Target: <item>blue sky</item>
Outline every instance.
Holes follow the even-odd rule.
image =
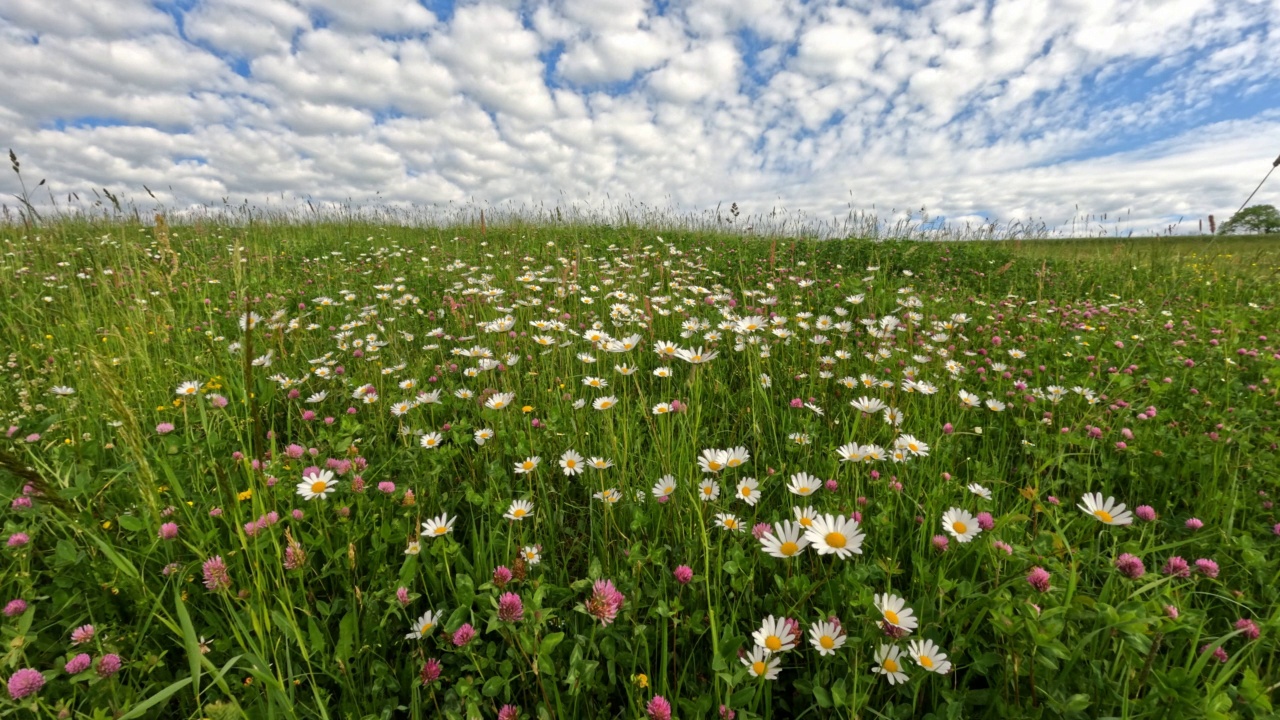
[[[112,0],[8,0],[0,11],[0,127],[32,176],[46,177],[56,194],[107,187],[146,206],[145,183],[168,209],[238,197],[252,202],[353,201],[439,206],[471,202],[499,205],[643,203],[695,211],[736,202],[750,215],[780,208],[820,220],[875,207],[882,216],[910,208],[955,222],[1039,220],[1058,227],[1080,214],[1123,216],[1136,233],[1232,212],[1280,152],[1280,0],[1006,0],[914,2],[825,2],[821,0],[585,0],[449,2],[445,0]],[[1280,180],[1257,199],[1280,203]]]

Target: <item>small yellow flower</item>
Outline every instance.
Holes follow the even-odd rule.
[[[637,687],[642,688],[648,688],[649,684],[649,680],[646,674],[641,673],[633,676],[633,681]]]
[[[522,412],[527,414],[531,412],[535,409],[530,405],[526,405],[521,408]]]
[[[101,527],[105,530],[109,530],[112,524],[111,521],[104,521],[101,525]]]
[[[238,494],[238,501],[245,501],[251,499],[252,495],[252,489],[248,489]]]

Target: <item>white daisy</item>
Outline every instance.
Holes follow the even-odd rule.
[[[958,508],[950,508],[943,514],[942,523],[944,530],[953,535],[958,542],[967,543],[982,531],[975,518],[966,511]]]
[[[859,523],[855,520],[839,515],[823,514],[814,519],[811,526],[806,530],[806,536],[820,555],[836,554],[840,559],[846,559],[850,554],[862,554],[861,546],[865,535],[859,531]]]
[[[823,656],[835,655],[835,651],[845,645],[846,635],[837,623],[829,621],[817,621],[810,626],[810,641],[814,648]]]
[[[881,644],[875,654],[874,658],[876,665],[872,668],[874,672],[885,675],[891,685],[906,682],[908,678],[902,671],[902,666],[900,662],[900,651],[897,646]]]
[[[530,501],[524,500],[514,500],[510,505],[508,509],[503,516],[504,518],[515,521],[522,520],[533,512],[533,505]]]
[[[1086,514],[1092,515],[1102,522],[1109,525],[1127,525],[1133,523],[1133,516],[1126,508],[1125,504],[1116,504],[1114,497],[1107,497],[1104,502],[1102,493],[1086,493],[1082,499],[1082,504],[1078,505]]]
[[[429,537],[439,537],[451,532],[453,526],[456,518],[449,518],[447,513],[442,513],[439,517],[429,519],[427,522],[422,523],[423,529],[421,535]]]
[[[317,498],[324,499],[336,489],[337,482],[332,471],[327,470],[317,470],[303,476],[302,480],[297,486],[297,494],[309,501]]]

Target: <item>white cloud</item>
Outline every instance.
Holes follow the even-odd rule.
[[[440,19],[415,0],[198,0],[176,20],[143,0],[113,2],[10,0],[0,12],[0,125],[31,174],[47,178],[58,193],[110,187],[138,199],[144,183],[165,203],[333,201],[425,203],[600,204],[611,201],[699,210],[736,201],[748,213],[767,213],[777,207],[823,219],[861,208],[929,210],[953,218],[1041,218],[1053,225],[1083,211],[1125,215],[1130,229],[1150,230],[1182,215],[1228,214],[1275,157],[1260,139],[1280,139],[1280,0],[1229,3],[1201,0],[1154,4],[1144,0],[936,0],[911,8],[872,0],[846,5],[819,0],[673,0],[660,11],[648,0],[477,0]],[[1280,191],[1267,188],[1258,200],[1280,202]]]

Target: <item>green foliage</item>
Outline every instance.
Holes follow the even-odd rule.
[[[5,681],[23,667],[41,671],[45,687],[21,700],[0,696],[0,716],[280,718],[491,718],[510,704],[525,718],[641,717],[656,694],[669,700],[679,718],[715,717],[722,704],[742,718],[1270,717],[1277,699],[1277,490],[1280,258],[1262,240],[928,243],[768,238],[566,225],[428,229],[357,224],[141,227],[68,221],[42,226],[39,239],[3,229],[5,379],[0,385],[0,499],[7,503],[0,602],[22,599],[0,622]],[[862,554],[770,557],[751,529],[795,518],[808,507],[816,515],[861,516]],[[798,620],[802,633],[773,681],[752,677],[744,658],[768,615]],[[1153,511],[1155,519],[1110,526],[1076,507],[1092,491]],[[900,596],[918,624],[907,638],[887,638],[877,595]],[[990,527],[964,543],[941,526],[948,509],[990,514]],[[910,641],[928,639],[949,657],[950,673],[933,674],[908,654]],[[826,657],[809,641],[811,625],[838,616],[844,644]],[[309,501],[296,492],[310,466],[334,472],[334,488]],[[736,467],[700,468],[703,450],[744,447],[751,457]],[[872,670],[885,645],[901,650],[902,685]],[[701,365],[654,353],[659,340],[717,355]],[[567,450],[613,463],[566,477],[558,462]],[[884,452],[880,461],[842,461],[845,444]],[[863,397],[902,412],[901,426],[861,405]],[[802,471],[824,482],[803,495],[787,488]],[[1123,554],[1139,559],[1146,571],[1129,578],[1116,569]],[[590,332],[639,341],[614,353]],[[611,622],[604,580],[626,597]],[[514,499],[533,503],[523,520],[504,519]],[[96,664],[72,675],[65,664],[84,651]],[[118,674],[97,671],[109,652],[125,660]],[[669,474],[676,490],[661,502],[652,487]],[[452,524],[441,535],[421,535],[442,514]],[[702,480],[717,482],[719,498],[703,502]],[[1190,564],[1185,575],[1161,570],[1176,557]],[[484,405],[496,392],[515,396],[501,409]],[[75,645],[72,632],[89,623],[94,636]],[[228,586],[220,586],[211,558],[225,564]],[[736,321],[764,317],[751,331]]]
[[[1229,235],[1245,233],[1254,233],[1271,234],[1280,233],[1280,212],[1272,205],[1256,205],[1243,209],[1235,214],[1219,228],[1219,232],[1224,235]]]

